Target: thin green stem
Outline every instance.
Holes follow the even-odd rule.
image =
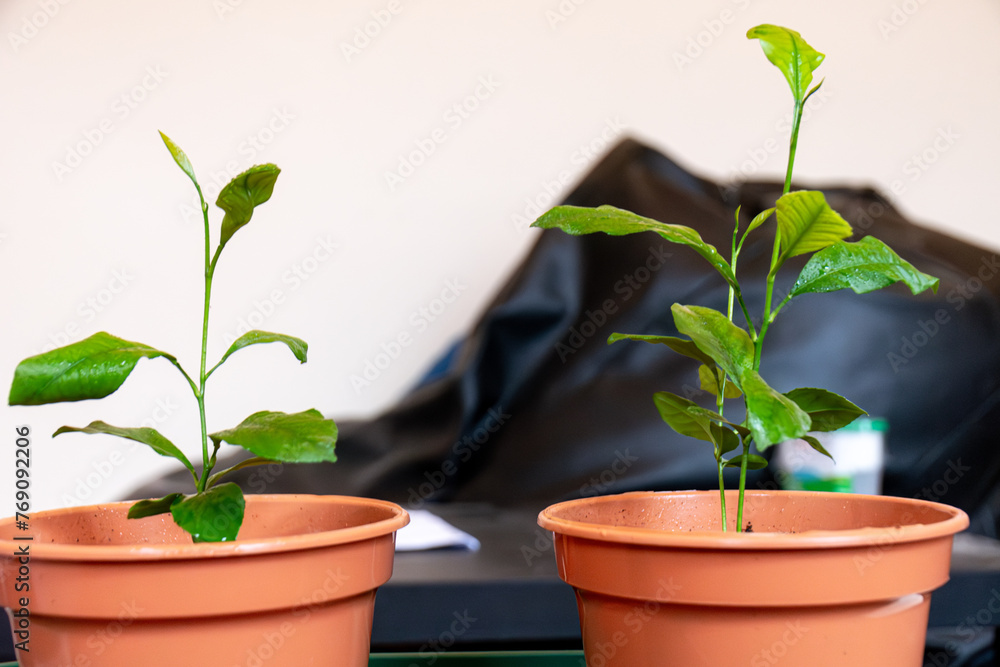
[[[725,462],[717,459],[721,510],[721,515],[722,531],[727,531],[727,515],[725,495],[725,489],[723,473]]]
[[[750,448],[744,442],[743,453],[740,469],[739,491],[738,500],[737,523],[737,532],[743,532],[743,520],[744,500],[746,484],[746,475],[748,467],[748,460],[750,453]]]
[[[756,341],[758,334],[753,324],[753,319],[750,313],[749,309],[744,300],[741,292],[737,292],[736,295],[737,302],[739,303],[742,313],[746,321],[748,334],[752,341]]]
[[[790,192],[794,162],[797,149],[797,142],[804,104],[804,100],[796,99],[793,120],[789,149],[789,155],[784,185],[783,190],[783,194]]]
[[[207,377],[207,349],[211,293],[214,270],[214,263],[211,259],[210,236],[210,228],[208,214],[208,206],[203,196],[200,186],[195,183],[201,203],[204,225],[204,272],[205,280],[199,380],[199,387],[196,395],[199,409],[203,464],[203,471],[197,489],[199,493],[204,492],[213,463],[209,460],[207,424],[205,402],[205,393]]]
[[[753,370],[759,371],[761,361],[763,342],[770,325],[781,308],[787,302],[787,298],[780,303],[778,307],[772,310],[774,286],[779,266],[778,261],[780,256],[781,238],[780,228],[776,226],[770,268],[766,280],[765,300],[761,325],[759,333],[754,340],[754,351]],[[790,193],[798,137],[805,100],[796,95],[785,180],[782,195]],[[737,519],[737,529],[742,531],[742,526],[747,466],[751,448],[744,445],[743,458],[741,462]]]

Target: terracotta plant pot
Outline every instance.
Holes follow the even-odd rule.
[[[27,531],[17,530],[13,517],[0,522],[0,598],[16,630],[26,625],[30,652],[18,651],[20,665],[36,667],[128,666],[173,667],[180,664],[204,667],[297,667],[314,666],[362,667],[367,665],[376,588],[390,579],[396,531],[408,523],[408,514],[397,505],[383,501],[337,496],[278,495],[246,497],[245,520],[238,539],[229,543],[193,544],[167,514],[134,521],[126,518],[129,502],[32,513]],[[31,554],[24,571],[14,554],[26,545]],[[29,592],[14,590],[19,576],[28,578]],[[29,610],[27,621],[15,614],[22,608]]]
[[[736,666],[829,667],[919,667],[922,663],[931,592],[948,580],[953,535],[969,525],[965,512],[948,506],[914,499],[834,493],[748,491],[744,519],[752,524],[752,534],[719,531],[719,492],[634,493],[576,500],[553,505],[539,515],[539,525],[555,533],[555,551],[561,577],[576,589],[587,667]],[[736,492],[727,494],[727,508],[735,516]]]

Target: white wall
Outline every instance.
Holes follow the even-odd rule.
[[[535,238],[518,220],[531,214],[531,201],[552,202],[592,165],[610,135],[633,134],[668,152],[690,168],[713,178],[730,179],[745,164],[755,177],[782,175],[788,93],[781,76],[743,34],[751,26],[768,21],[794,27],[828,57],[819,74],[828,78],[802,133],[797,175],[808,182],[872,184],[888,191],[907,215],[993,248],[1000,246],[992,196],[998,177],[1000,81],[1000,5],[991,1],[847,0],[837,3],[794,0],[689,2],[585,0],[444,1],[188,0],[155,3],[120,0],[6,0],[0,7],[0,285],[3,332],[0,374],[8,383],[17,362],[29,354],[103,330],[173,352],[194,371],[199,343],[201,226],[190,212],[193,192],[155,132],[162,129],[186,150],[213,199],[219,182],[256,162],[273,161],[283,168],[274,197],[230,243],[217,275],[210,356],[222,353],[242,320],[310,341],[310,362],[302,367],[277,345],[244,351],[210,385],[210,429],[226,428],[257,409],[299,410],[314,406],[335,417],[371,415],[395,401],[450,341],[465,331]],[[110,499],[165,468],[167,461],[122,441],[82,435],[47,437],[57,426],[101,419],[119,425],[153,423],[188,452],[198,450],[194,404],[181,380],[166,363],[142,363],[122,390],[100,402],[2,410],[3,470],[11,470],[15,424],[32,427],[34,509]],[[412,340],[367,387],[353,387],[351,379],[402,333]],[[421,145],[433,150],[412,173],[391,187],[386,177]],[[12,473],[0,477],[0,515],[12,513]],[[458,294],[431,322],[419,310],[434,307],[451,284]],[[766,156],[773,139],[783,150]]]

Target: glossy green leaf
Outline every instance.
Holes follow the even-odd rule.
[[[826,456],[832,460],[835,458],[826,450],[818,439],[813,436],[805,435],[801,438],[810,445],[813,449],[821,454]]]
[[[256,206],[263,204],[271,197],[280,170],[275,164],[263,164],[254,166],[238,175],[222,188],[215,204],[225,212],[221,228],[220,247],[224,246],[235,233],[249,222]]]
[[[651,335],[641,335],[614,333],[608,338],[608,344],[623,340],[632,340],[665,345],[674,351],[682,355],[693,359],[707,365],[714,365],[714,360],[699,349],[693,341],[673,336]]]
[[[159,133],[175,162],[197,187],[199,185],[192,165],[185,153],[166,135],[161,131]]]
[[[251,345],[273,343],[278,342],[286,345],[301,363],[306,363],[307,359],[308,344],[303,340],[290,336],[257,330],[253,330],[244,334],[235,340],[217,364],[219,366],[235,352]]]
[[[171,508],[175,502],[185,497],[183,493],[172,493],[160,499],[152,499],[136,501],[129,509],[127,515],[129,519],[137,519],[171,512]]]
[[[750,29],[747,34],[748,39],[759,39],[762,48],[768,60],[780,70],[788,83],[796,101],[804,101],[813,78],[813,73],[822,62],[825,56],[810,47],[798,32],[779,26],[764,24]]]
[[[728,320],[724,314],[710,308],[674,304],[671,308],[675,324],[680,332],[690,337],[692,341],[734,380],[741,389],[743,374],[753,366],[754,346],[747,333]]]
[[[716,460],[720,462],[724,455],[738,448],[741,444],[741,439],[734,430],[718,423],[712,423],[712,436],[716,447],[715,452]]]
[[[719,395],[722,382],[725,376],[719,368],[713,361],[711,366],[703,364],[698,369],[699,380],[701,389],[710,393],[715,396]],[[738,398],[742,393],[733,381],[726,381],[723,393],[723,398],[729,399]]]
[[[642,232],[654,232],[670,242],[688,246],[708,261],[723,277],[730,284],[738,288],[735,276],[729,264],[719,253],[715,247],[705,242],[698,232],[686,226],[667,224],[611,206],[602,206],[595,208],[568,206],[559,206],[550,210],[535,221],[531,226],[544,229],[559,229],[572,235],[581,235],[599,232],[614,236],[627,235]]]
[[[334,421],[323,417],[319,411],[313,409],[295,414],[263,411],[251,415],[235,428],[211,434],[212,439],[216,444],[222,441],[245,448],[260,457],[276,461],[301,463],[327,461],[336,462],[335,447],[338,431]]]
[[[709,442],[714,442],[712,428],[713,421],[705,415],[705,411],[692,401],[668,392],[656,392],[654,396],[654,402],[661,417],[673,430],[680,434]]]
[[[10,405],[35,405],[103,398],[117,390],[125,381],[141,358],[163,357],[175,362],[173,356],[142,344],[123,340],[102,331],[81,341],[25,359],[17,366],[8,399]]]
[[[743,388],[747,409],[747,418],[746,423],[752,434],[754,442],[759,451],[763,451],[773,445],[784,441],[802,437],[810,430],[811,422],[810,416],[791,399],[769,386],[756,371],[750,370],[743,374]]]
[[[170,509],[175,523],[190,534],[194,542],[221,542],[235,540],[243,521],[245,509],[245,499],[238,485],[231,483],[223,483],[198,494],[187,496],[173,503]]]
[[[110,425],[102,421],[93,421],[88,426],[81,428],[64,426],[55,431],[54,436],[66,433],[104,434],[116,436],[144,444],[148,446],[160,455],[177,459],[190,471],[195,474],[194,467],[182,451],[169,440],[153,428],[145,427],[135,428],[129,427],[123,428]]]
[[[914,294],[930,289],[936,293],[940,280],[916,269],[913,265],[899,257],[891,248],[872,236],[867,236],[856,242],[839,242],[814,254],[807,262],[789,293],[790,298],[801,294],[827,292],[843,289],[850,289],[860,294],[883,288],[896,282],[904,282]]]
[[[798,388],[784,394],[792,400],[810,416],[812,422],[810,430],[814,432],[828,432],[840,429],[867,413],[847,399],[837,394],[824,389],[812,388]]]
[[[768,461],[759,455],[751,454],[749,455],[739,455],[731,458],[726,461],[726,467],[741,468],[743,459],[746,458],[748,470],[759,470],[767,467]]]
[[[778,199],[776,207],[777,225],[781,235],[781,255],[779,265],[783,263],[787,258],[817,251],[832,245],[851,235],[853,231],[849,223],[829,206],[822,192],[814,191],[798,191],[786,194]]]

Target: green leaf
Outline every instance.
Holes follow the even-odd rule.
[[[761,212],[753,218],[744,235],[745,236],[762,225],[771,215],[776,209],[772,207]]]
[[[730,467],[741,468],[743,459],[747,458],[747,470],[757,470],[765,468],[768,464],[768,461],[759,455],[751,454],[749,455],[740,455],[733,457],[726,461],[725,467]]]
[[[714,365],[714,360],[699,349],[693,341],[672,336],[650,335],[641,335],[614,333],[608,338],[608,344],[623,340],[632,340],[665,345],[674,351],[682,355],[693,359],[707,365]]]
[[[788,299],[801,294],[828,292],[848,288],[860,294],[880,289],[896,282],[904,282],[915,295],[929,288],[936,293],[940,280],[918,270],[910,263],[902,259],[884,243],[869,235],[856,242],[839,242],[814,254],[807,262],[791,290]]]
[[[779,198],[776,205],[777,224],[781,237],[782,252],[778,262],[779,266],[790,257],[817,251],[832,245],[851,235],[853,231],[849,223],[831,208],[826,201],[823,193],[816,191],[799,191],[786,194]]]
[[[713,361],[711,366],[703,364],[699,367],[698,372],[701,389],[717,396],[719,395],[720,387],[724,377],[716,364]],[[739,397],[742,393],[736,385],[732,382],[726,382],[723,394],[723,398],[730,399]]]
[[[184,493],[173,493],[159,499],[144,500],[136,501],[129,509],[127,515],[129,519],[137,519],[171,512],[171,508],[173,504],[184,497]]]
[[[197,188],[198,184],[192,164],[184,152],[166,135],[161,131],[159,131],[161,138],[167,147],[175,162],[188,176]]]
[[[212,440],[217,444],[222,441],[245,448],[260,457],[276,461],[301,463],[327,461],[336,462],[335,447],[338,431],[333,420],[325,419],[319,411],[313,409],[295,414],[263,411],[251,415],[235,428],[211,434]]]
[[[717,461],[721,461],[722,456],[738,448],[741,443],[741,439],[734,430],[718,423],[712,423],[712,430],[713,440],[716,446],[715,455]]]
[[[849,424],[859,417],[867,414],[866,412],[842,396],[824,389],[812,388],[798,388],[784,394],[792,400],[810,416],[812,422],[810,430],[814,432],[827,432],[837,430]]]
[[[176,363],[173,356],[142,344],[123,340],[102,331],[81,341],[25,359],[17,366],[8,399],[10,405],[35,405],[103,398],[117,390],[125,381],[141,358],[163,357]]]
[[[286,345],[301,363],[306,363],[307,357],[308,344],[300,339],[282,334],[253,330],[244,334],[235,340],[215,367],[221,366],[229,356],[241,349],[252,345],[278,342]]]
[[[734,324],[723,314],[713,309],[697,306],[686,306],[675,303],[671,308],[675,324],[680,332],[690,337],[701,351],[706,354],[737,383],[737,387],[741,388],[743,374],[753,366],[754,346],[747,333]]]
[[[224,246],[235,233],[249,222],[256,206],[263,204],[271,197],[280,169],[274,164],[255,165],[238,175],[222,188],[215,204],[225,212],[221,228],[220,247]]]
[[[93,421],[88,426],[81,428],[62,426],[52,436],[56,436],[66,433],[105,434],[120,437],[147,445],[160,455],[174,458],[181,462],[191,473],[196,475],[193,465],[179,448],[153,428],[146,427],[136,428],[123,428],[110,425],[102,421]]]
[[[832,460],[834,460],[834,458],[823,446],[817,438],[809,435],[805,435],[801,438],[806,442],[816,451],[826,456]]]
[[[706,411],[692,401],[668,392],[656,392],[654,396],[654,402],[661,417],[671,428],[679,434],[714,443],[712,428],[713,421],[706,415]]]
[[[210,476],[206,486],[209,487],[213,486],[224,476],[242,469],[259,465],[264,465],[278,462],[268,459],[260,457],[251,457],[223,470],[214,473]]]
[[[171,504],[170,510],[175,523],[190,534],[194,542],[221,542],[235,540],[243,521],[245,509],[245,499],[238,485],[231,483],[224,483],[197,494],[185,497]]]
[[[800,103],[804,101],[815,70],[822,62],[825,56],[808,45],[798,32],[775,25],[763,24],[750,29],[747,34],[748,39],[759,39],[762,48],[768,60],[780,70],[788,83],[796,101]]]
[[[688,246],[708,261],[723,277],[727,282],[735,287],[739,287],[730,265],[719,253],[715,247],[705,242],[695,230],[685,226],[668,224],[648,218],[611,206],[602,206],[595,208],[568,206],[560,206],[552,209],[536,220],[531,226],[544,229],[559,229],[572,235],[581,235],[600,232],[615,236],[651,231],[656,233],[669,242]]]
[[[800,438],[810,430],[811,422],[810,416],[791,399],[770,387],[756,371],[750,370],[745,373],[742,379],[747,409],[746,421],[758,450],[762,451],[775,444],[788,440]]]

